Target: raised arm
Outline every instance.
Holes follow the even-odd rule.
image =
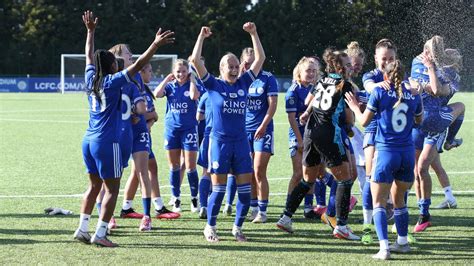
[[[82,15],[82,19],[85,25],[87,30],[87,34],[85,47],[86,65],[93,64],[94,64],[93,53],[94,55],[94,35],[96,27],[98,23],[98,18],[94,17],[93,12],[88,10]]]
[[[200,96],[200,93],[197,86],[197,82],[196,78],[194,74],[191,74],[190,77],[190,99],[194,100],[198,100]]]
[[[204,64],[201,59],[202,52],[202,48],[204,40],[212,35],[212,33],[210,27],[203,26],[205,27],[202,27],[197,39],[190,59],[192,63],[196,69],[197,73],[201,79],[205,76],[208,72]]]
[[[255,75],[259,74],[263,66],[263,64],[266,58],[264,50],[259,38],[257,31],[256,25],[252,22],[248,22],[243,25],[243,29],[250,34],[252,41],[254,51],[255,55],[255,59],[250,68]]]
[[[156,98],[161,98],[165,96],[165,88],[167,84],[173,80],[174,80],[174,75],[172,74],[168,74],[166,78],[156,87],[153,93]]]
[[[147,50],[140,56],[134,64],[130,65],[127,69],[129,76],[133,76],[137,73],[149,62],[151,58],[155,53],[158,48],[164,45],[169,44],[174,42],[175,38],[173,37],[174,33],[169,30],[162,32],[161,27],[157,32],[154,40]]]
[[[429,86],[426,86],[425,89],[426,90],[430,93],[431,93],[435,96],[447,96],[449,93],[449,84],[445,84],[443,85],[439,80],[436,74],[436,69],[434,64],[430,57],[425,54],[424,54],[422,55],[421,56],[421,60],[423,64],[427,67],[430,83],[429,81]]]

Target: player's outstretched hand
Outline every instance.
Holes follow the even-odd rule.
[[[94,16],[92,11],[86,10],[82,16],[82,19],[88,31],[94,31],[97,26],[98,22],[98,18]]]
[[[350,109],[354,111],[359,109],[359,104],[355,96],[352,92],[349,92],[345,93],[345,101],[348,105]]]
[[[243,26],[243,30],[249,33],[249,34],[253,34],[257,32],[257,30],[256,25],[252,22],[246,22]]]
[[[164,45],[174,43],[175,39],[174,36],[174,32],[167,30],[163,32],[161,28],[160,27],[155,36],[154,44],[159,47]]]
[[[390,81],[386,80],[383,81],[378,83],[377,85],[381,87],[387,91],[388,91],[392,88],[391,87]]]
[[[416,95],[420,94],[423,89],[421,84],[415,79],[411,77],[408,78],[409,82],[408,87],[412,95]]]
[[[212,34],[211,28],[206,26],[204,26],[201,28],[200,35],[201,36],[205,38],[207,38],[211,36]]]

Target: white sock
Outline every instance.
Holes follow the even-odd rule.
[[[451,186],[446,186],[448,187],[444,187],[443,189],[445,196],[446,200],[450,201],[454,201],[455,199],[452,192]]]
[[[97,224],[95,235],[100,238],[104,237],[106,234],[107,230],[108,222],[104,222],[101,220],[99,220]]]
[[[363,221],[364,219],[363,223],[366,224],[372,224],[373,210],[363,209]]]
[[[260,211],[258,212],[262,215],[266,215],[268,213],[265,211]]]
[[[164,206],[164,204],[161,198],[162,197],[156,197],[152,199],[152,201],[156,210],[161,210]]]
[[[380,246],[380,250],[388,250],[389,248],[389,244],[388,239],[384,240],[380,240],[379,242]]]
[[[133,200],[124,200],[122,205],[122,209],[125,210],[130,210],[128,209],[132,208]]]
[[[397,243],[400,245],[406,245],[408,242],[408,238],[407,236],[401,237],[403,236],[398,236],[397,239]]]
[[[91,215],[82,213],[80,215],[80,220],[79,229],[84,232],[88,232],[89,228],[89,224]]]
[[[251,209],[254,213],[254,211],[258,211],[259,207],[258,209],[258,206],[254,207],[251,207]]]

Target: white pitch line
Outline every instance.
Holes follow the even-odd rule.
[[[5,113],[31,113],[50,112],[55,112],[59,113],[64,112],[71,112],[84,111],[88,111],[88,109],[48,109],[38,109],[34,110],[0,110],[0,114]]]
[[[0,195],[0,199],[19,199],[40,198],[82,198],[84,194],[70,194],[68,195]],[[474,190],[468,190],[466,191],[453,191],[454,196],[455,195],[469,195],[473,194],[474,196]],[[275,193],[270,193],[270,196],[287,196],[287,192],[277,192]],[[437,195],[444,195],[444,191],[433,191],[432,194]],[[173,196],[170,194],[161,194],[161,197],[168,197]],[[191,195],[182,193],[181,196],[189,197]],[[353,195],[360,195],[360,193],[358,192],[354,192]],[[410,195],[415,195],[415,192],[410,192]],[[123,194],[120,194],[119,197],[123,197]]]
[[[87,124],[88,121],[86,120],[79,121],[77,120],[53,120],[35,119],[14,119],[4,118],[0,118],[0,121],[17,122],[22,122],[45,123],[58,123],[77,124]]]

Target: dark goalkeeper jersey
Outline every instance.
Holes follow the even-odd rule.
[[[311,116],[308,123],[308,127],[315,127],[330,124],[336,126],[338,123],[339,117],[344,111],[345,104],[344,97],[344,93],[352,91],[352,85],[348,82],[344,82],[342,89],[338,90],[338,88],[343,80],[341,76],[337,74],[330,73],[327,77],[322,78],[311,92],[315,97],[312,103],[312,109]]]

